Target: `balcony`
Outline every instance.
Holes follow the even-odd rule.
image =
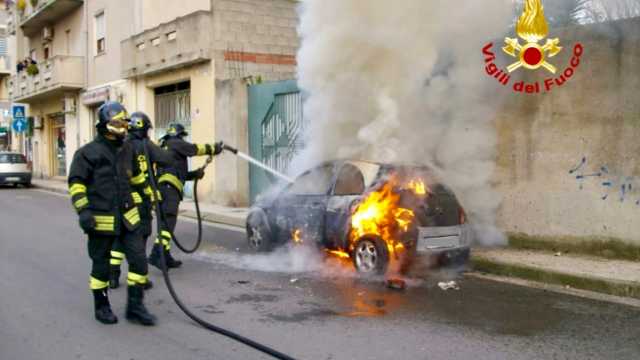
[[[15,9],[11,6],[7,11],[7,33],[10,35],[15,35],[16,31],[16,22]]]
[[[31,37],[44,27],[55,23],[68,15],[75,9],[83,5],[84,0],[40,0],[34,9],[30,4],[19,17],[20,26],[26,36]]]
[[[145,31],[121,42],[122,77],[127,78],[149,75],[202,62],[210,61],[213,57],[212,42],[211,11],[198,11]]]
[[[38,64],[39,74],[35,75],[28,75],[25,70],[11,77],[9,81],[9,95],[13,102],[27,102],[27,103],[62,94],[67,91],[82,89],[85,85],[85,79],[84,58],[76,56],[55,56],[48,60]]]

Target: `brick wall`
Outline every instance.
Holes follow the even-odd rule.
[[[241,78],[251,76],[260,76],[265,80],[279,80],[295,78],[296,66],[295,56],[300,43],[296,30],[298,23],[297,2],[290,0],[213,0],[214,45],[216,66],[216,77],[220,79]]]

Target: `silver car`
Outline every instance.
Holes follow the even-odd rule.
[[[10,184],[14,186],[21,185],[27,187],[31,187],[32,171],[24,155],[18,153],[0,152],[0,185],[5,185]]]
[[[256,251],[268,251],[288,242],[300,242],[311,243],[329,253],[350,259],[357,270],[362,273],[384,273],[393,261],[400,264],[402,270],[411,268],[414,263],[428,264],[432,267],[463,264],[468,261],[471,236],[464,210],[453,192],[426,167],[343,160],[327,162],[300,175],[293,183],[276,193],[258,199],[250,211],[246,224],[249,246]],[[366,217],[372,211],[364,208],[373,196],[380,196],[380,202],[392,195],[396,205],[396,218],[386,231],[394,231],[386,240],[378,233],[369,231],[366,226],[359,230],[353,227],[358,224],[359,211]],[[406,214],[411,218],[403,229],[403,218]],[[425,258],[429,261],[415,262],[419,258]]]

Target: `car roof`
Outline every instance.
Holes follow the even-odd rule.
[[[367,160],[355,159],[335,159],[333,160],[329,160],[321,163],[317,166],[329,165],[333,164],[334,165],[340,165],[346,163],[358,164],[358,163],[362,164],[366,164],[377,165],[383,167],[393,168],[406,167],[411,167],[427,169],[432,169],[428,165],[412,163],[408,163],[396,162],[393,163],[389,162],[379,162]]]

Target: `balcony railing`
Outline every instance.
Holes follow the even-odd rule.
[[[197,11],[143,32],[121,42],[122,77],[127,78],[151,74],[197,63],[211,60],[213,55],[212,47],[211,12],[205,11]]]
[[[70,14],[75,9],[81,6],[84,2],[84,0],[40,0],[34,8],[30,3],[24,11],[18,11],[19,15],[19,24],[26,36],[31,36],[35,34],[44,27],[54,23]]]
[[[30,75],[24,70],[10,78],[9,85],[9,95],[13,102],[28,102],[43,98],[49,97],[70,90],[79,90],[85,86],[84,57],[74,56],[55,56],[48,60],[38,64],[39,73],[35,75]]]
[[[15,9],[11,6],[7,11],[7,33],[10,35],[15,35],[16,31],[16,18]]]

